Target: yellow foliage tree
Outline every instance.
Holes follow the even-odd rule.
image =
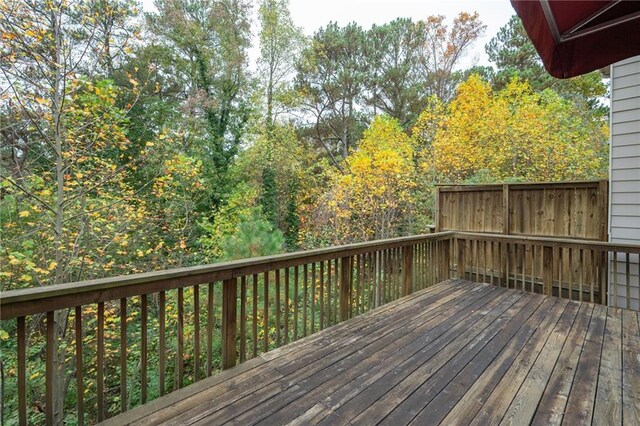
[[[319,210],[328,238],[334,243],[341,243],[366,240],[388,238],[402,233],[405,221],[413,202],[412,190],[415,186],[414,173],[414,148],[412,139],[404,133],[396,120],[385,116],[377,116],[372,122],[369,128],[365,132],[357,150],[348,157],[346,162],[348,171],[344,174],[334,174],[331,178],[330,189],[320,204]]]
[[[605,124],[584,113],[549,89],[539,93],[534,92],[527,82],[515,78],[503,90],[496,92],[476,74],[459,86],[455,99],[445,109],[440,105],[434,108],[444,112],[439,119],[434,120],[433,108],[426,110],[420,117],[413,132],[417,146],[428,148],[421,160],[421,171],[432,171],[438,180],[453,183],[467,180],[484,181],[520,180],[525,181],[551,181],[596,178],[606,177],[606,137],[608,130]]]

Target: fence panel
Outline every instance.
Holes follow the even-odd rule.
[[[608,199],[608,181],[602,181],[476,185],[438,186],[436,209],[436,232],[445,231],[458,231],[492,233],[501,233],[509,235],[540,236],[607,241]]]

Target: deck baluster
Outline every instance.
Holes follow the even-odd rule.
[[[19,426],[27,426],[27,415],[26,392],[27,385],[26,378],[26,354],[27,350],[26,345],[26,337],[25,316],[17,317],[17,366],[18,406]]]
[[[55,337],[55,312],[50,310],[47,314],[46,328],[47,332],[46,363],[46,404],[45,408],[47,425],[53,425],[56,415],[53,401],[54,399],[54,391],[55,385],[54,381],[56,377],[55,365],[54,361],[57,354],[57,343]]]
[[[285,272],[284,279],[284,340],[285,345],[289,343],[289,304],[290,302],[289,297],[290,275],[290,268],[285,268],[284,271]]]
[[[351,256],[341,258],[340,297],[340,321],[346,321],[349,317],[349,298],[351,290],[352,282],[353,265]]]
[[[240,314],[240,363],[244,362],[246,359],[246,346],[247,332],[246,328],[247,316],[246,310],[247,294],[247,277],[242,275],[241,279]]]
[[[252,310],[253,322],[252,326],[253,348],[253,357],[257,357],[258,349],[258,330],[257,326],[258,306],[258,274],[253,274],[252,281]]]
[[[127,352],[127,298],[121,298],[120,301],[120,404],[121,412],[125,412],[127,409],[127,364],[126,360]]]
[[[297,264],[294,268],[294,321],[293,340],[297,340],[299,336],[298,332],[299,332],[298,320],[299,314],[299,268]]]
[[[148,385],[148,375],[147,371],[148,363],[148,338],[147,334],[148,310],[148,295],[141,295],[141,347],[140,351],[141,363],[141,403],[144,404],[147,402],[148,393],[147,389]]]
[[[178,288],[178,303],[177,311],[178,309],[177,326],[177,356],[176,354],[177,362],[176,379],[174,383],[174,388],[182,388],[184,383],[183,381],[184,371],[184,358],[183,354],[184,348],[184,288]]]
[[[83,367],[83,340],[82,317],[82,306],[75,306],[75,316],[74,320],[75,326],[75,348],[76,388],[77,412],[77,422],[78,426],[82,426],[84,423],[84,390]]]
[[[195,285],[193,288],[193,298],[194,302],[193,306],[194,318],[194,366],[193,379],[195,383],[199,380],[200,372],[200,290],[199,285]]]
[[[403,265],[402,269],[403,273],[403,291],[402,296],[407,296],[413,292],[413,246],[408,246],[403,248]]]
[[[105,411],[104,400],[104,302],[99,302],[97,312],[97,380],[97,417],[99,422],[104,420]],[[162,334],[161,336],[161,342],[164,342]],[[164,394],[163,389],[161,394]],[[162,359],[162,352],[161,354],[161,361]],[[161,377],[164,378],[163,374]]]
[[[281,290],[280,269],[275,269],[275,302],[275,346],[278,347],[280,346],[281,336],[281,299]]]
[[[207,334],[206,339],[207,349],[206,347],[207,355],[207,377],[211,376],[213,371],[213,343],[214,301],[214,285],[213,281],[208,283],[207,300]]]

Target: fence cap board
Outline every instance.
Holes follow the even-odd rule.
[[[598,184],[603,181],[607,182],[607,179],[596,179],[594,180],[568,180],[552,182],[505,182],[483,183],[436,183],[435,187],[448,187],[453,188],[475,186],[473,187],[500,188],[505,185],[514,186],[552,186],[556,185],[561,186],[565,185],[571,187],[577,185],[583,186],[584,185],[591,185]]]
[[[466,184],[451,184],[443,183],[435,185],[437,189],[443,192],[474,191],[501,191],[505,185],[509,186],[512,190],[536,189],[542,187],[565,188],[581,188],[590,187],[597,188],[603,180],[586,180],[584,181],[570,181],[548,182],[520,182],[506,183]]]

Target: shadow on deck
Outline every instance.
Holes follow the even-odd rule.
[[[109,425],[138,424],[299,424],[492,424],[500,423],[533,424],[585,423],[612,424],[632,423],[640,418],[640,345],[639,318],[636,312],[459,280],[448,280],[268,353],[108,420]]]

